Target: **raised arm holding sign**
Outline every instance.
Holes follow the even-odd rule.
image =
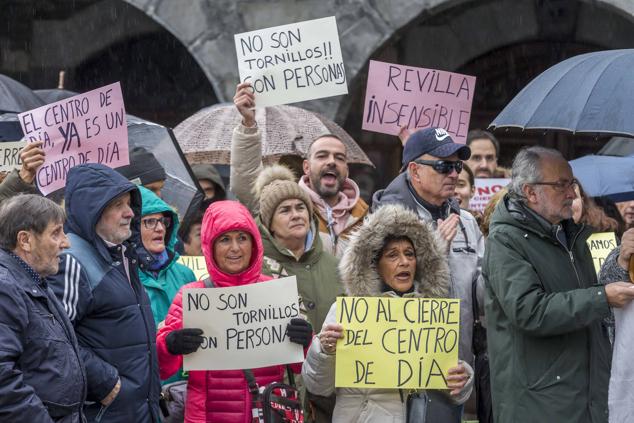
[[[67,172],[74,166],[86,163],[100,163],[113,168],[129,164],[126,116],[120,84],[118,82],[103,87],[22,113],[18,115],[22,129],[28,142],[41,142],[46,158],[41,166],[37,169],[35,180],[41,192],[46,195],[65,186]]]
[[[250,82],[256,95],[257,106],[262,107],[283,104],[338,95],[347,94],[347,81],[339,41],[335,17],[325,18],[279,26],[235,35],[235,41],[240,78],[240,82]]]

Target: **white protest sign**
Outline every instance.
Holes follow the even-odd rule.
[[[469,208],[478,211],[483,212],[486,206],[494,195],[505,187],[510,183],[510,179],[502,178],[475,178],[475,192],[469,203]]]
[[[196,352],[184,356],[183,366],[184,370],[229,370],[255,368],[299,362],[303,361],[303,350],[301,345],[293,343],[286,337],[286,327],[292,318],[299,316],[298,292],[296,278],[294,276],[254,284],[225,288],[200,288],[183,290],[183,328],[199,328],[203,330],[204,342]]]
[[[335,17],[328,17],[258,30],[234,35],[235,40],[240,80],[244,82],[250,82],[255,92],[255,99],[257,107],[263,107],[347,94],[347,84]]]
[[[68,171],[74,166],[86,163],[99,163],[115,168],[129,164],[127,123],[121,87],[118,82],[22,113],[18,115],[19,121],[28,142],[42,141],[46,156],[44,164],[37,169],[36,180],[39,189],[45,195],[64,187]]]
[[[14,142],[0,142],[0,172],[9,172],[15,169],[21,168],[22,164],[20,157],[20,152],[25,145],[26,145],[26,141],[18,141]]]

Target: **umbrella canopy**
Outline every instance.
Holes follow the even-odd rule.
[[[275,162],[281,157],[287,155],[304,156],[312,140],[322,134],[331,133],[341,138],[348,148],[348,163],[361,163],[373,166],[370,160],[349,134],[335,123],[322,115],[292,106],[281,105],[256,109],[256,121],[262,133],[263,159],[265,163]],[[202,109],[176,126],[174,132],[187,159],[192,163],[205,163],[230,164],[231,137],[233,130],[241,121],[241,116],[233,104],[221,104]]]
[[[631,115],[634,110],[634,79],[631,74],[634,67],[634,49],[595,52],[576,56],[559,63],[548,69],[531,81],[502,111],[491,124],[489,128],[552,129],[587,134],[610,134],[634,137],[634,120]]]
[[[24,135],[19,122],[17,114],[13,113],[2,113],[0,116],[0,142],[7,142],[18,141],[22,139]]]
[[[45,104],[31,89],[17,81],[5,75],[0,74],[0,113],[8,112],[19,113],[39,107]]]
[[[55,102],[66,99],[73,96],[77,95],[79,93],[68,90],[58,88],[56,89],[48,89],[34,90],[34,93],[46,104]]]
[[[599,156],[595,155],[589,155],[569,162],[572,168],[574,176],[578,179],[586,193],[592,197],[607,196],[615,202],[634,200],[634,157]]]
[[[599,150],[598,155],[613,156],[630,156],[634,155],[634,138],[618,137],[613,137]]]
[[[174,208],[179,215],[183,217],[194,200],[198,197],[202,201],[202,194],[187,162],[182,153],[171,129],[131,115],[127,115],[128,136],[130,151],[134,147],[142,147],[151,152],[163,167],[167,175],[164,187],[161,192],[163,199]]]

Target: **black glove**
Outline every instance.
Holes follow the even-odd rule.
[[[312,339],[313,333],[311,324],[305,320],[300,318],[293,318],[287,326],[286,331],[290,341],[301,345],[304,347],[308,347]]]
[[[166,344],[168,352],[173,355],[180,355],[193,353],[197,350],[204,340],[202,336],[203,330],[196,328],[187,328],[179,330],[175,330],[169,333],[166,338]]]

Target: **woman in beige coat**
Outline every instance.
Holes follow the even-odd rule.
[[[437,298],[448,297],[449,271],[443,243],[432,230],[413,213],[398,205],[386,205],[372,214],[354,236],[340,263],[340,272],[347,296],[389,296]],[[406,406],[398,389],[379,389],[335,388],[336,341],[343,336],[343,327],[336,323],[336,302],[331,308],[320,333],[313,341],[302,369],[302,374],[308,390],[319,395],[327,396],[336,392],[336,405],[332,422],[382,422],[405,422]],[[473,382],[473,371],[467,363],[459,362],[457,366],[450,369],[447,378],[449,391],[443,391],[457,404],[463,403],[471,394]],[[433,416],[428,416],[428,421],[435,421]]]

